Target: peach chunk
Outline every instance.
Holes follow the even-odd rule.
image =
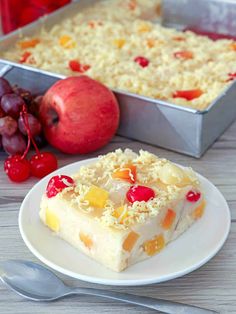
[[[115,39],[113,43],[114,43],[114,44],[117,48],[121,48],[125,45],[126,41],[125,39],[121,38],[117,39]]]
[[[83,243],[88,249],[91,249],[92,245],[93,247],[93,242],[90,236],[81,232],[79,234],[80,239]]]
[[[115,170],[112,175],[113,178],[117,179],[121,179],[129,182],[130,183],[135,183],[136,179],[136,166],[135,166],[131,164],[128,164],[124,166]]]
[[[113,211],[113,216],[118,219],[120,220],[118,221],[122,224],[124,221],[124,220],[128,215],[127,211],[124,206],[119,206],[121,207],[116,208],[114,212]]]
[[[34,39],[27,40],[20,42],[19,43],[21,49],[34,48],[40,41],[40,40],[36,38],[32,38]]]
[[[131,252],[131,251],[133,248],[139,237],[139,234],[133,231],[131,231],[126,238],[123,243],[123,249],[126,251]]]
[[[73,48],[75,47],[75,43],[70,36],[66,35],[64,35],[59,38],[59,43],[62,47],[67,48]]]
[[[201,218],[204,212],[204,211],[206,204],[205,200],[204,200],[199,204],[201,205],[197,206],[193,212],[193,215],[194,219],[198,219]]]
[[[176,212],[171,209],[168,209],[165,217],[162,223],[162,228],[166,229],[166,230],[170,229],[174,222],[176,216]]]
[[[107,191],[99,187],[95,186],[91,186],[88,192],[87,192],[85,196],[85,200],[87,200],[91,206],[95,207],[96,208],[104,208],[105,205],[108,199],[109,194],[108,193]]]
[[[156,236],[151,240],[146,241],[143,246],[144,250],[145,251],[147,255],[152,256],[161,251],[165,246],[165,240],[162,234],[160,234]]]
[[[60,223],[58,217],[52,212],[47,208],[46,210],[45,217],[45,222],[48,227],[55,232],[58,232],[60,227]]]

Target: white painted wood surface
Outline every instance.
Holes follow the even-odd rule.
[[[128,147],[134,150],[146,149],[162,157],[168,158],[175,162],[185,165],[189,165],[212,181],[221,191],[227,200],[232,212],[232,223],[230,235],[222,250],[209,262],[198,270],[181,278],[164,283],[140,287],[111,287],[107,286],[104,288],[119,291],[188,303],[217,310],[221,313],[236,313],[236,122],[228,130],[200,160],[168,151],[152,146],[120,137],[114,138],[112,142],[102,150],[88,156],[70,156],[58,153],[59,165],[62,166],[84,158],[97,156],[120,147]],[[18,313],[25,314],[52,314],[56,313],[71,314],[77,313],[84,314],[93,314],[104,313],[123,314],[154,313],[155,311],[94,297],[78,296],[68,298],[52,303],[36,303],[27,301],[10,291],[0,283],[0,314],[14,314]],[[37,180],[32,179],[22,184],[14,184],[8,181],[2,169],[5,154],[1,152],[0,157],[1,170],[0,175],[0,260],[16,258],[38,261],[29,251],[21,239],[17,223],[19,207],[25,195]],[[101,286],[74,280],[60,274],[58,275],[68,284],[89,287],[99,287]],[[209,232],[217,232],[217,230],[209,230]]]

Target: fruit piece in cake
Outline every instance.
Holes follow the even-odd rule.
[[[94,162],[80,168],[70,179],[66,180],[67,184],[62,184],[65,175],[57,176],[50,180],[47,190],[42,198],[40,214],[41,220],[60,237],[82,252],[103,265],[115,271],[121,271],[133,264],[165,251],[165,247],[204,215],[205,202],[202,190],[195,173],[189,168],[182,168],[165,159],[160,158],[145,151],[136,154],[128,149],[124,151],[120,150],[101,156]],[[135,178],[135,185],[131,179],[130,171]],[[114,193],[119,195],[114,201]]]
[[[89,189],[89,190],[85,195],[84,199],[89,202],[90,205],[96,208],[104,208],[105,205],[108,199],[108,192],[105,190],[96,186],[91,186]]]
[[[117,169],[116,168],[112,175],[113,178],[117,179],[121,179],[127,181],[131,183],[135,183],[136,179],[136,166],[132,165],[133,164],[129,164]]]

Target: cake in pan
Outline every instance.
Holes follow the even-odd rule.
[[[214,41],[207,37],[201,36],[189,31],[184,32],[164,27],[156,22],[160,13],[160,0],[107,0],[98,2],[90,7],[80,11],[73,16],[64,19],[50,29],[44,29],[30,37],[23,37],[18,40],[15,47],[0,53],[3,58],[57,73],[63,74],[67,76],[85,74],[105,84],[111,88],[122,90],[156,99],[160,99],[172,103],[200,110],[204,110],[236,78],[236,42],[228,39]]]

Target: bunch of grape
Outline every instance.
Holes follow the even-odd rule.
[[[5,151],[10,155],[4,162],[4,171],[11,180],[15,182],[21,182],[26,180],[31,176],[41,178],[57,169],[57,158],[52,152],[40,152],[38,147],[42,145],[44,141],[42,134],[42,126],[37,117],[40,101],[39,97],[33,97],[30,92],[16,86],[12,87],[6,79],[0,77],[0,143]],[[33,145],[36,153],[28,160],[27,157],[29,151],[30,145]]]
[[[36,142],[41,148],[46,142],[43,136],[41,124],[37,117],[38,113],[38,109],[40,101],[40,97],[33,97],[30,92],[21,88],[17,86],[11,87],[8,81],[0,77],[0,145],[5,151],[7,153],[11,155],[17,154],[21,154],[25,151],[27,143],[27,133],[20,113],[22,109],[24,104],[27,106],[28,118],[31,133]]]

